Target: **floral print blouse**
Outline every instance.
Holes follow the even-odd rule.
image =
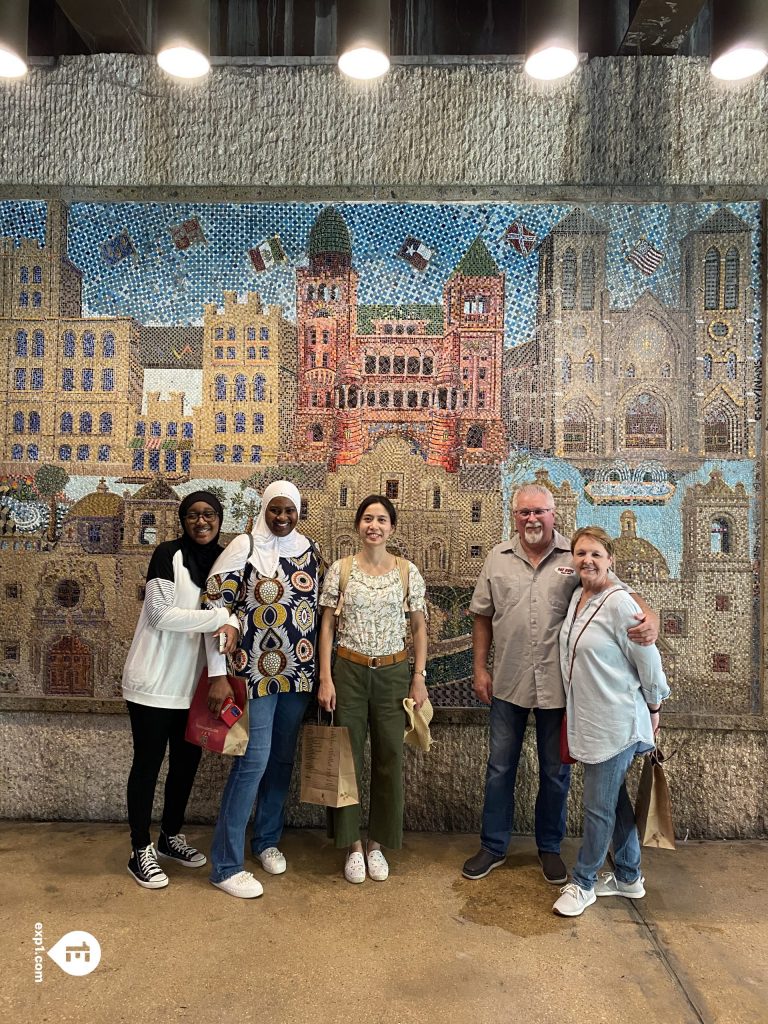
[[[309,692],[313,690],[316,676],[317,606],[323,567],[314,547],[293,558],[281,557],[275,577],[261,577],[249,561],[243,571],[211,576],[207,584],[204,607],[225,607],[237,616],[240,624],[240,641],[230,660],[230,671],[246,679],[249,697],[254,698],[282,692]]]
[[[399,570],[396,565],[388,574],[380,576],[368,575],[359,568],[355,557],[345,591],[342,611],[337,624],[337,641],[341,645],[370,657],[397,653],[405,647],[406,621],[403,605],[403,594]],[[414,564],[409,562],[409,581],[408,610],[426,613],[426,588],[423,578]],[[338,602],[341,560],[337,560],[327,571],[320,601],[320,606],[335,608]]]

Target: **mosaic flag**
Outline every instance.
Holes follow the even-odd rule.
[[[535,233],[524,225],[520,220],[514,220],[505,231],[504,240],[511,245],[516,252],[525,257],[529,255],[533,250],[535,246],[537,238]]]
[[[176,248],[183,251],[198,243],[207,244],[207,241],[198,218],[193,217],[180,224],[171,226],[170,229],[171,238]]]
[[[107,266],[115,266],[127,257],[135,253],[135,248],[127,229],[123,229],[119,234],[101,244],[99,251],[102,259]]]
[[[162,444],[162,438],[158,436],[151,436],[147,439],[146,448],[149,450],[159,450]]]
[[[401,258],[405,259],[409,263],[418,271],[424,271],[427,267],[433,255],[433,250],[428,247],[422,242],[413,236],[408,236],[403,243],[397,254]]]
[[[642,273],[648,276],[652,275],[658,268],[664,260],[664,254],[653,246],[647,239],[640,239],[629,252],[626,257],[628,261],[638,268]]]
[[[286,255],[283,249],[278,236],[275,235],[265,241],[255,248],[247,251],[256,272],[261,272],[269,269],[277,263],[284,263],[286,260]]]

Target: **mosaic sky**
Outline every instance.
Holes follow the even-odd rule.
[[[70,210],[69,255],[84,274],[84,305],[89,315],[131,315],[143,323],[178,324],[201,323],[203,303],[221,300],[223,290],[258,290],[267,303],[279,303],[290,319],[295,319],[295,267],[306,264],[307,235],[323,204],[75,203]],[[503,237],[511,222],[519,220],[541,240],[573,207],[554,204],[336,204],[351,231],[354,265],[360,275],[359,302],[381,304],[440,303],[445,281],[479,232],[506,277],[506,346],[530,339],[536,318],[538,251],[524,258]],[[628,307],[650,288],[666,306],[678,303],[680,271],[679,241],[725,203],[631,205],[587,204],[585,209],[609,230],[607,277],[612,306]],[[0,234],[44,240],[45,202],[0,201]],[[288,261],[260,274],[253,270],[246,251],[278,234]],[[647,277],[625,259],[628,251],[641,238],[646,238],[666,256],[657,272]],[[435,252],[425,272],[416,271],[395,255],[407,235],[413,235]],[[199,220],[207,241],[182,252],[174,247],[168,228],[193,217]],[[137,253],[112,267],[105,265],[99,246],[127,229]],[[759,231],[759,203],[732,203],[727,207]],[[755,243],[751,270],[756,319],[759,323],[759,248]]]

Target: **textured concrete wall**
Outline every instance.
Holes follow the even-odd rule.
[[[395,66],[382,82],[358,84],[345,79],[331,66],[218,66],[203,83],[183,84],[167,78],[150,58],[119,55],[62,58],[56,66],[33,68],[23,81],[0,85],[0,180],[8,184],[105,187],[239,186],[246,189],[407,187],[462,186],[467,198],[492,186],[670,186],[717,187],[768,184],[768,76],[732,87],[714,81],[704,60],[679,58],[597,59],[584,64],[562,84],[533,83],[517,64]]]
[[[116,821],[125,820],[125,787],[131,760],[131,736],[126,715],[4,714],[0,750],[0,818]],[[682,838],[751,838],[765,836],[768,817],[768,732],[757,730],[704,731],[666,727],[662,740],[666,753],[677,751],[667,767],[678,835]],[[479,831],[487,745],[487,727],[471,712],[465,724],[437,724],[432,731],[436,742],[429,754],[406,748],[406,828],[419,830]],[[205,753],[187,816],[191,822],[213,823],[230,759]],[[533,832],[533,806],[538,780],[533,730],[529,729],[518,778],[516,830],[525,834]],[[287,823],[294,826],[324,826],[323,809],[298,803],[298,775],[295,771]],[[569,808],[568,833],[579,835],[581,828],[581,767],[575,765]],[[367,778],[364,783],[363,812],[367,814]],[[634,787],[639,767],[638,761],[631,780]]]
[[[0,189],[5,197],[51,196],[109,198],[198,196],[210,199],[329,198],[564,198],[762,198],[768,195],[768,76],[730,88],[712,80],[705,61],[663,58],[593,60],[559,85],[533,84],[514,62],[396,66],[382,83],[353,84],[327,65],[218,67],[202,84],[181,84],[164,77],[149,58],[102,55],[64,59],[52,66],[33,68],[24,81],[0,85]],[[129,723],[123,715],[11,712],[0,715],[0,817],[122,820],[130,751]],[[667,746],[681,748],[669,771],[681,836],[745,837],[765,835],[768,740],[764,716],[732,729],[669,727]],[[429,756],[407,753],[408,827],[478,830],[487,742],[483,717],[443,714],[434,729],[439,744]],[[191,820],[212,821],[228,763],[205,757],[191,809]],[[520,776],[517,828],[531,831],[536,772],[530,736]],[[295,804],[289,817],[293,824],[321,824],[322,811]],[[579,773],[577,768],[569,828],[578,831]]]

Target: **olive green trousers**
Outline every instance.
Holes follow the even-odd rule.
[[[370,807],[368,839],[391,849],[399,849],[402,845],[403,817],[403,787],[402,772],[405,717],[403,702],[410,689],[410,669],[408,660],[382,668],[373,669],[336,656],[333,668],[333,679],[336,692],[336,708],[333,724],[348,727],[354,760],[358,788],[360,792],[366,735],[370,727],[371,759]],[[360,839],[360,804],[332,810],[329,832],[338,848],[346,848]]]

